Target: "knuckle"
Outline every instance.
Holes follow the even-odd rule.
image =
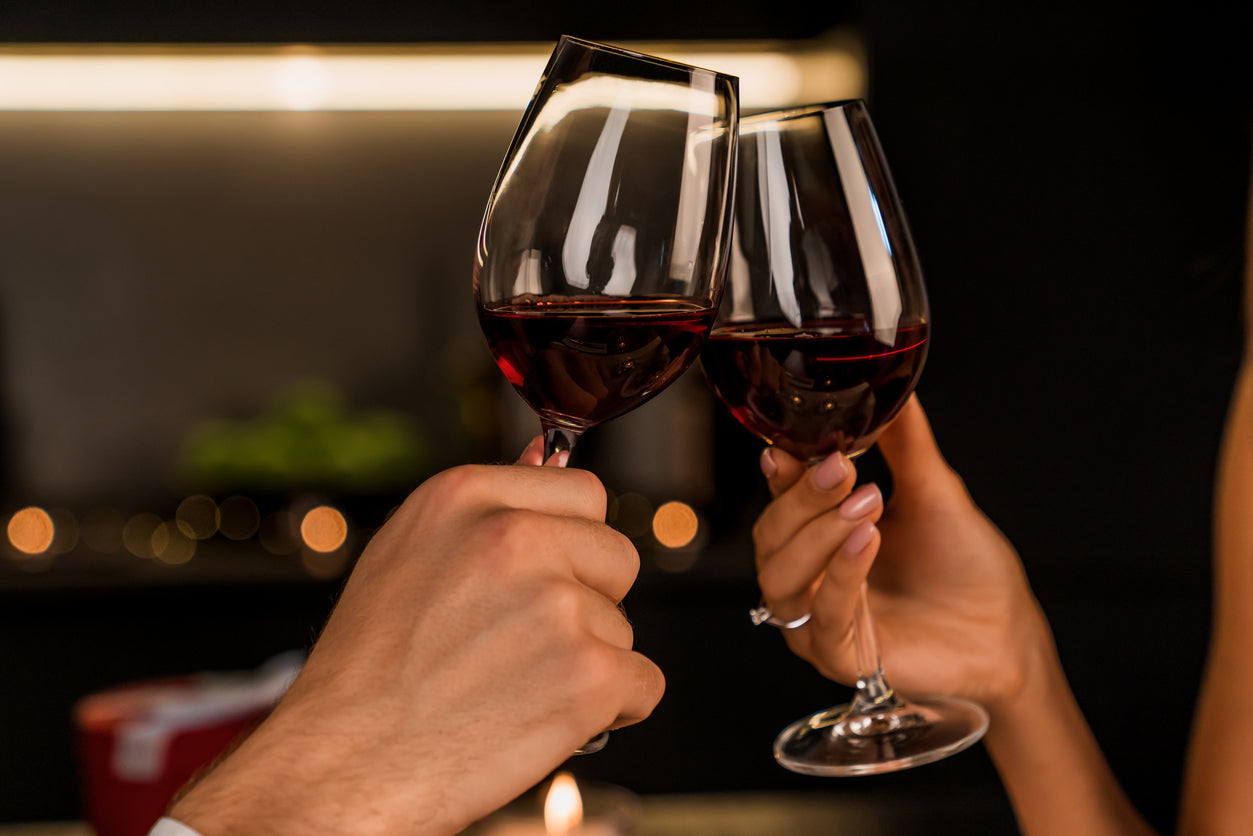
[[[640,555],[634,544],[628,536],[623,533],[610,529],[617,547],[613,549],[612,560],[608,562],[615,570],[619,572],[632,584],[638,576],[642,564]]]
[[[443,503],[450,505],[459,505],[477,498],[481,492],[480,483],[483,477],[484,467],[473,465],[463,465],[444,470],[429,478],[415,493],[429,493]]]
[[[589,509],[598,519],[605,519],[608,506],[608,501],[606,488],[597,476],[590,471],[581,469],[567,469],[571,477],[580,480],[579,493],[589,505]]]
[[[587,636],[573,646],[568,679],[572,695],[582,704],[603,704],[609,702],[621,685],[617,655],[614,649]]]
[[[535,607],[544,614],[546,620],[556,625],[558,630],[569,630],[582,622],[586,594],[576,583],[548,583],[536,596]]]
[[[486,518],[481,527],[482,546],[472,551],[476,558],[487,563],[490,570],[512,575],[516,572],[534,563],[537,545],[543,541],[544,521],[543,515],[532,511],[508,508],[499,510]]]

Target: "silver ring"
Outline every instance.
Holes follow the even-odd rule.
[[[786,621],[775,616],[763,601],[759,606],[751,610],[749,614],[754,626],[766,624],[787,630],[794,629],[804,625],[810,620],[811,614],[807,613],[793,620]]]

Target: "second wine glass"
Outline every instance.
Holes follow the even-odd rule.
[[[923,277],[904,216],[864,101],[854,100],[755,115],[741,120],[740,167],[728,295],[702,357],[703,367],[720,400],[746,429],[811,464],[837,451],[854,458],[867,450],[909,397],[924,366],[931,320]],[[926,763],[964,749],[984,735],[988,714],[974,702],[942,696],[907,699],[893,691],[884,675],[863,584],[854,624],[859,679],[852,702],[800,719],[777,736],[774,755],[783,766],[805,774],[848,775],[887,772]]]

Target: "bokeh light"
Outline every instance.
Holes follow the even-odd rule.
[[[80,536],[80,526],[73,513],[67,509],[57,508],[48,511],[54,527],[54,535],[49,550],[52,554],[61,555],[70,553],[77,547]]]
[[[122,531],[122,542],[127,551],[137,557],[148,559],[156,557],[156,553],[153,547],[153,535],[163,522],[159,516],[150,512],[142,512],[129,518],[124,525]]]
[[[329,506],[323,505],[309,510],[301,520],[300,531],[302,541],[309,548],[322,553],[332,552],[340,548],[346,540],[348,531],[347,523],[341,512]]]
[[[659,543],[668,548],[679,549],[688,546],[695,538],[699,528],[699,522],[695,511],[687,504],[676,501],[669,501],[659,507],[653,517],[652,530]]]
[[[235,495],[223,500],[219,508],[219,529],[224,536],[233,540],[246,540],[257,534],[261,521],[260,511],[254,501],[246,497]]]
[[[55,527],[51,516],[41,508],[30,506],[17,511],[10,517],[7,527],[7,534],[10,545],[25,555],[38,555],[48,551],[53,542]]]
[[[197,540],[204,540],[210,538],[219,530],[219,509],[214,499],[202,494],[186,497],[178,506],[175,517],[177,527],[183,536]]]
[[[616,497],[608,517],[610,524],[629,537],[638,537],[645,534],[649,531],[653,514],[652,504],[646,497],[637,493],[625,493]]]
[[[194,555],[196,548],[196,540],[186,534],[176,521],[167,521],[161,523],[153,532],[151,536],[151,548],[156,558],[163,563],[170,565],[181,565],[187,563]]]

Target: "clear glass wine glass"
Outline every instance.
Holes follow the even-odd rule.
[[[509,147],[487,205],[480,232],[474,268],[474,288],[480,324],[500,370],[539,417],[545,441],[544,462],[561,463],[587,429],[642,405],[681,375],[698,356],[719,307],[727,262],[738,135],[738,78],[612,46],[563,36],[559,41]]]
[[[929,307],[920,263],[865,102],[852,100],[747,116],[740,122],[739,175],[727,296],[702,355],[702,367],[719,398],[744,428],[811,464],[838,450],[854,458],[867,450],[908,399],[924,366],[930,329]],[[884,675],[863,584],[854,626],[859,677],[852,702],[799,719],[776,738],[774,752],[782,766],[809,775],[849,775],[887,772],[927,763],[964,749],[982,737],[987,725],[986,710],[971,701],[941,696],[907,699],[891,689]]]

